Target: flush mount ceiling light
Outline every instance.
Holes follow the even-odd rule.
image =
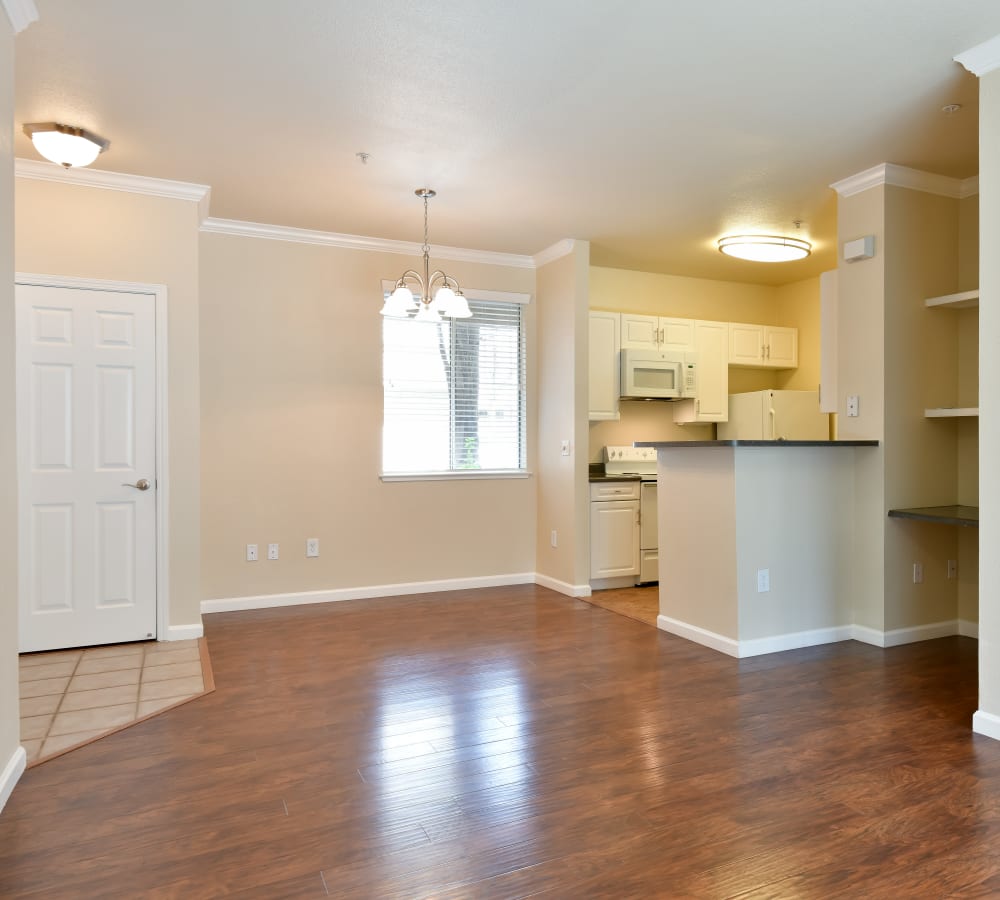
[[[761,262],[782,262],[798,260],[808,257],[811,252],[811,243],[801,239],[780,236],[762,235],[736,235],[719,239],[718,248],[723,254],[746,260]]]
[[[433,189],[421,188],[414,193],[424,201],[423,274],[411,269],[404,272],[396,282],[394,291],[385,301],[381,314],[385,316],[406,318],[412,310],[418,310],[414,318],[419,321],[440,322],[442,315],[452,318],[469,318],[472,313],[457,281],[438,269],[430,274],[429,261],[428,222],[428,201],[437,194]]]
[[[32,141],[38,153],[45,158],[67,168],[90,165],[98,155],[110,146],[110,141],[84,129],[52,122],[44,123],[24,124],[23,131]]]

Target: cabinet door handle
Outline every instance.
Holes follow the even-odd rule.
[[[770,360],[770,345],[766,345],[766,358]]]

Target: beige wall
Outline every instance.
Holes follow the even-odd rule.
[[[738,587],[738,631],[740,642],[851,625],[851,524],[854,517],[853,478],[857,457],[874,452],[868,449],[828,448],[742,448],[735,451],[736,574]],[[759,569],[769,569],[770,591],[757,593],[756,574]]]
[[[927,309],[925,298],[957,292],[959,281],[959,200],[889,185],[885,190],[885,500],[887,508],[955,504],[958,494],[957,419],[926,419],[924,408],[956,405],[958,390],[958,318],[953,310]],[[947,559],[958,559],[958,529],[893,520],[886,527],[885,616],[887,630],[956,619],[958,581],[946,579]],[[923,565],[924,583],[913,584],[912,567],[917,561]]]
[[[199,394],[198,347],[198,206],[193,202],[19,178],[16,182],[16,267],[21,272],[167,285],[168,295],[168,422],[169,432],[170,624],[178,626],[200,624]]]
[[[819,279],[814,278],[779,287],[712,280],[592,266],[590,272],[590,308],[621,312],[757,324],[780,325],[799,328],[799,369],[784,371],[729,368],[729,392],[734,393],[774,388],[815,389],[819,381],[820,332],[819,327]],[[712,440],[716,433],[713,425],[678,425],[673,422],[671,405],[663,403],[624,402],[620,406],[621,420],[593,422],[589,426],[589,461],[600,462],[605,445],[629,444],[637,440]]]
[[[589,499],[587,477],[587,396],[589,243],[577,241],[571,253],[537,269],[537,356],[538,385],[537,420],[537,504],[536,572],[565,585],[581,588],[589,583]],[[560,455],[560,441],[567,439],[572,442],[572,454],[566,458]],[[551,531],[558,533],[558,548],[551,547]]]
[[[842,439],[884,439],[883,400],[884,378],[884,187],[875,187],[853,196],[840,198],[838,204],[838,244],[870,234],[875,236],[875,256],[871,259],[838,266],[838,436]],[[885,516],[883,470],[884,446],[870,453],[858,455],[855,473],[855,515],[852,595],[854,624],[879,631],[884,630],[884,536]],[[857,394],[860,399],[860,416],[846,417],[846,397]]]
[[[692,448],[666,449],[658,453],[658,529],[660,548],[659,614],[668,619],[736,641],[739,637],[737,565],[737,521],[734,449],[729,446],[703,450]],[[675,509],[685,510],[683,518],[670,514]]]
[[[992,554],[1000,544],[1000,468],[995,464],[1000,457],[1000,355],[996,352],[1000,337],[1000,256],[995,251],[1000,244],[1000,71],[993,71],[980,79],[980,246],[983,250],[980,261],[980,454],[981,466],[979,487],[981,516],[979,535],[980,548]],[[979,710],[996,718],[993,726],[1000,725],[1000,571],[984,567],[980,570],[979,637]]]
[[[399,255],[225,235],[201,235],[202,593],[207,600],[530,572],[534,570],[535,479],[380,482],[382,413],[380,285],[416,263],[414,259]],[[535,293],[533,270],[448,262],[447,269],[466,288]],[[524,309],[529,358],[534,352],[535,297]],[[320,538],[320,558],[305,559],[305,538]],[[245,543],[258,543],[261,553],[257,563],[245,562]],[[266,561],[266,543],[280,543],[280,560]],[[534,415],[535,390],[529,383],[529,419]],[[534,468],[535,448],[528,445],[528,469]]]
[[[13,221],[14,217],[12,132],[13,124],[14,38],[6,16],[0,13],[0,419],[5,425],[0,430],[0,773],[5,769],[19,745],[17,634],[17,485],[15,433],[11,423],[15,422],[14,263]]]

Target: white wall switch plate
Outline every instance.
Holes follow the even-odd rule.
[[[913,584],[919,584],[923,582],[923,568],[921,563],[915,562],[913,565]]]
[[[847,397],[847,417],[859,417],[859,395],[851,395]]]
[[[761,593],[765,592],[769,592],[770,588],[769,569],[757,569],[757,592]]]
[[[268,553],[267,558],[270,560],[275,560],[279,559],[279,547],[278,543],[268,543]]]
[[[311,538],[306,540],[306,557],[319,557],[319,538]]]
[[[561,440],[561,456],[570,456],[570,440]]]
[[[950,559],[947,562],[947,579],[953,579],[957,577],[957,561]]]
[[[258,544],[246,544],[246,561],[258,561]]]
[[[558,548],[558,537],[557,530],[552,530],[550,537],[551,546],[554,548]]]

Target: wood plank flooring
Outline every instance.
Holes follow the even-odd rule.
[[[217,692],[27,771],[0,818],[0,897],[244,898],[783,897],[1000,897],[1000,744],[970,733],[976,702],[976,642],[951,638],[884,650],[852,642],[737,661],[605,610],[532,585],[206,616]]]

